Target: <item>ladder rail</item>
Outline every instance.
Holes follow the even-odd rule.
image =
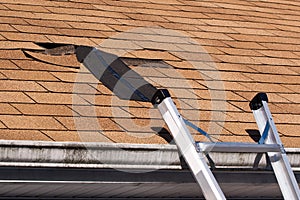
[[[199,154],[196,147],[195,142],[185,124],[175,105],[170,97],[167,97],[157,106],[162,115],[164,120],[168,126],[175,141],[182,155],[185,159],[191,170],[195,178],[202,190],[203,194],[206,199],[212,199],[221,200],[226,199],[218,183],[212,173],[203,155]]]
[[[287,156],[283,145],[281,141],[278,133],[273,119],[267,103],[268,99],[265,93],[260,93],[254,98],[259,98],[253,100],[255,101],[259,100],[258,107],[252,106],[252,110],[261,135],[262,135],[268,122],[270,126],[268,133],[268,136],[266,137],[265,144],[277,144],[281,147],[279,152],[267,152],[269,157],[276,177],[284,199],[289,200],[300,200],[300,193],[298,184],[293,172]]]

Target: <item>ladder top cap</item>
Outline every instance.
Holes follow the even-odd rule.
[[[256,94],[254,98],[250,101],[249,105],[252,111],[253,110],[257,110],[262,107],[262,101],[264,101],[268,102],[268,98],[266,93],[261,92],[257,94]]]

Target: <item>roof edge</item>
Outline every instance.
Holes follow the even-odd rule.
[[[8,140],[0,140],[0,166],[15,166],[38,167],[61,167],[84,168],[104,168],[127,169],[182,169],[184,166],[178,152],[176,145],[166,144],[140,144],[118,143],[67,142],[32,141]],[[224,153],[210,152],[209,154],[214,163],[217,168],[243,168],[251,169],[258,153]],[[300,171],[300,148],[285,148],[293,169],[294,170]],[[260,162],[258,167],[263,168],[266,166],[266,160],[264,156]]]

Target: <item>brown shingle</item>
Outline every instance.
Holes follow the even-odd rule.
[[[8,39],[8,40],[19,41],[27,41],[44,42],[50,42],[48,38],[47,39],[44,35],[28,33],[23,33],[7,32],[1,32],[1,35]]]
[[[1,70],[1,74],[2,72],[8,79],[15,80],[33,80],[38,81],[36,80],[45,81],[53,81],[57,80],[51,73],[43,71],[36,71],[18,70]]]
[[[127,132],[129,131],[123,132],[110,131],[106,131],[102,133],[113,141],[117,143],[138,143],[151,144],[151,143],[155,144],[159,143],[160,144],[166,144],[168,143],[165,139],[161,137],[156,134],[152,133],[145,133]]]
[[[45,27],[62,28],[71,28],[71,26],[66,23],[67,22],[54,20],[38,19],[25,19],[25,21],[32,25],[37,26]]]
[[[24,20],[24,19],[20,17],[21,18],[3,17],[1,15],[0,20],[1,23],[16,24],[20,24],[24,25],[28,23]]]
[[[3,91],[38,91],[45,91],[45,89],[35,82],[33,81],[25,81],[5,80],[0,80],[0,90]]]
[[[86,117],[56,117],[56,119],[62,123],[68,130],[88,131],[121,131],[121,129],[115,122],[108,118],[104,118]]]
[[[99,31],[95,30],[91,30],[75,29],[65,29],[59,28],[61,29],[56,29],[61,35],[66,36],[72,36],[79,37],[77,36],[86,37],[103,38],[104,38],[104,35]]]
[[[3,114],[22,114],[12,106],[10,104],[6,103],[0,103],[0,113]]]
[[[0,41],[0,48],[3,49],[9,49],[7,50],[14,49],[22,49],[26,48],[34,50],[41,50],[42,48],[32,42],[15,41],[8,41],[4,40],[6,41]]]
[[[28,25],[14,25],[12,26],[20,32],[31,33],[49,34],[59,34],[59,32],[53,28],[47,27],[34,26]]]
[[[78,113],[78,115],[86,117],[100,116],[103,117],[111,117],[120,118],[125,117],[129,118],[133,116],[127,112],[119,107],[113,106],[115,107],[109,106],[98,106],[88,105],[86,106],[73,106],[71,107],[74,112]]]
[[[87,38],[81,37],[75,37],[59,35],[47,35],[47,38],[51,41],[55,43],[60,43],[75,44],[82,45],[93,46],[95,45],[92,41]]]
[[[49,10],[48,10],[41,6],[28,5],[24,5],[10,4],[3,4],[11,10],[20,11],[38,12],[49,13]]]
[[[73,116],[73,112],[67,106],[61,105],[50,105],[32,104],[13,104],[13,106],[17,109],[23,114],[27,115],[40,116]]]
[[[112,31],[113,29],[108,26],[109,25],[94,23],[78,22],[69,22],[67,23],[73,27],[73,28],[80,29],[95,30],[99,31],[99,35],[102,31]]]
[[[65,129],[60,123],[53,118],[52,117],[42,116],[18,116],[4,115],[0,115],[0,119],[8,128],[15,129],[24,129],[43,130],[50,130]]]
[[[232,38],[227,35],[223,33],[206,32],[190,32],[190,33],[199,38],[210,39],[215,39],[224,41],[225,40],[233,40]]]
[[[2,31],[5,32],[3,31],[8,32],[14,32],[18,31],[11,26],[12,25],[6,24],[0,24],[0,29],[2,33]]]
[[[30,92],[26,92],[26,94],[32,98],[32,99],[38,103],[47,104],[64,104],[71,105],[73,102],[72,93],[68,94],[54,93],[42,93]],[[80,98],[78,98],[77,99],[75,94],[76,97],[74,97],[73,98],[76,98],[76,101],[76,103],[80,103],[80,104],[85,102],[84,100],[80,100]]]
[[[62,71],[62,72],[66,71],[68,72],[77,71],[77,69],[74,69],[63,66],[59,66],[45,63],[44,62],[29,60],[12,60],[12,62],[22,69],[27,70],[41,71],[58,72]],[[14,67],[17,68],[16,66]],[[1,64],[1,60],[0,62]]]
[[[22,92],[0,92],[0,102],[15,102],[34,103],[34,101]]]
[[[21,50],[6,50],[0,49],[0,58],[3,59],[27,59],[27,58]]]
[[[47,141],[51,141],[51,139],[46,136],[39,131],[37,130],[16,130],[0,129],[0,139],[7,140],[36,140]]]
[[[228,44],[230,46],[235,48],[248,49],[265,49],[267,48],[262,45],[258,43],[251,41],[250,42],[244,41],[224,41],[224,43]]]
[[[167,60],[176,61],[180,60],[180,59],[167,52],[153,51],[145,50],[143,51],[138,51],[130,52],[133,56],[137,58],[150,59],[158,59]]]
[[[123,129],[130,132],[143,133],[152,133],[154,132],[153,127],[157,127],[159,128],[163,127],[165,123],[163,120],[153,119],[149,120],[143,119],[125,119],[119,118],[121,119],[114,119],[114,120],[120,127],[125,128]]]
[[[95,132],[75,131],[43,131],[43,133],[55,141],[65,141],[84,142],[113,142],[99,132]]]
[[[48,63],[55,65],[60,65],[58,66],[65,67],[78,68],[80,64],[77,60],[75,54],[58,56],[54,56],[41,53],[29,51],[25,51],[25,53],[36,59],[36,60]],[[71,69],[70,71],[72,71]]]
[[[49,91],[51,92],[66,93],[71,93],[75,92],[77,93],[92,94],[96,94],[98,91],[89,85],[87,84],[77,84],[71,83],[53,82],[39,82],[40,86],[41,85]],[[77,88],[74,88],[75,87]]]

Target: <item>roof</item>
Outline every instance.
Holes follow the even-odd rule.
[[[169,88],[182,115],[213,135],[217,141],[253,141],[248,134],[257,127],[248,105],[252,97],[258,92],[267,92],[270,100],[270,108],[284,144],[288,147],[300,147],[300,136],[298,132],[300,125],[300,111],[299,102],[300,82],[299,1],[218,1],[190,1],[175,0],[159,1],[155,0],[119,1],[106,0],[100,1],[44,1],[3,0],[0,4],[1,13],[0,22],[0,139],[11,140],[78,141],[93,141],[125,143],[165,144],[169,142],[168,131],[157,110],[153,109],[151,104],[117,99],[105,86],[93,79],[84,67],[71,62],[72,55],[55,56],[41,53],[50,43],[61,44],[69,44],[95,46],[117,54],[133,69],[154,85]],[[195,136],[197,140],[204,140],[201,136]]]

